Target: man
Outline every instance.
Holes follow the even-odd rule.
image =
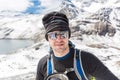
[[[58,12],[52,12],[45,15],[42,20],[43,20],[43,24],[45,28],[46,31],[45,36],[46,40],[49,42],[50,48],[50,54],[44,57],[39,61],[37,71],[36,80],[91,80],[91,78],[94,78],[94,80],[118,80],[118,78],[110,71],[108,69],[99,59],[92,54],[88,52],[76,49],[75,48],[73,44],[69,41],[70,35],[71,37],[71,32],[69,26],[69,21],[65,14]]]

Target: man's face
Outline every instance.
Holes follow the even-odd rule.
[[[68,31],[55,31],[48,33],[48,39],[49,43],[53,50],[53,51],[58,53],[61,54],[68,52],[69,49],[68,44],[69,36],[68,35]]]

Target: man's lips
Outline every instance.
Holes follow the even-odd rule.
[[[54,46],[62,46],[64,44],[57,44]]]

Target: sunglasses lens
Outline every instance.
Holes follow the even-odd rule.
[[[69,37],[68,36],[68,31],[61,31],[59,32],[49,32],[48,35],[49,38],[55,40],[53,39],[57,39],[57,37],[59,34],[62,39]]]
[[[48,35],[50,39],[56,39],[56,34],[54,33],[49,33]]]

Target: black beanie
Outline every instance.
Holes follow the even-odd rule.
[[[42,21],[46,31],[45,36],[46,40],[48,40],[48,38],[47,33],[53,31],[57,30],[56,31],[58,30],[59,31],[68,31],[69,33],[69,39],[71,35],[71,32],[69,26],[69,21],[66,15],[62,13],[58,12],[51,12],[47,14],[42,18]]]

